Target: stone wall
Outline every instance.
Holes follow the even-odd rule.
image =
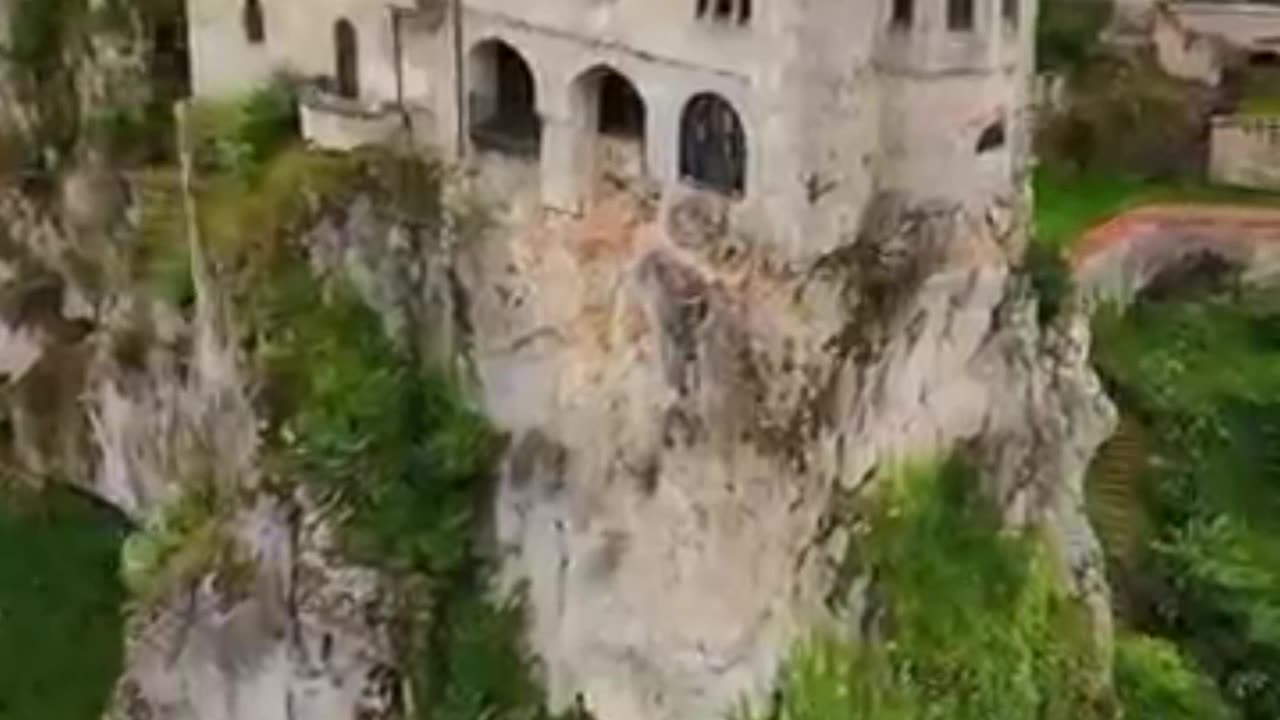
[[[1243,2],[1228,3],[1208,2],[1180,2],[1171,4],[1170,8],[1184,27],[1202,35],[1217,35],[1236,47],[1275,50],[1269,41],[1280,36],[1280,6]]]
[[[1255,117],[1233,116],[1214,118],[1211,131],[1210,174],[1212,180],[1225,184],[1263,189],[1280,190],[1280,117]]]

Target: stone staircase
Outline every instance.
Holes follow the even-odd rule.
[[[170,243],[185,241],[185,220],[180,180],[176,172],[148,172],[134,177],[133,186],[137,195],[139,212],[137,224],[140,243],[143,247],[151,249],[163,248]]]
[[[1115,433],[1101,448],[1090,469],[1086,482],[1086,502],[1089,515],[1109,561],[1115,568],[1121,570],[1133,568],[1139,558],[1145,543],[1149,522],[1143,500],[1143,476],[1148,464],[1146,435],[1143,425],[1132,416],[1122,415]]]

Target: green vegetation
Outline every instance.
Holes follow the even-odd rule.
[[[1165,640],[1126,633],[1116,639],[1115,682],[1126,717],[1135,720],[1225,720],[1232,716],[1217,690],[1174,645]]]
[[[24,148],[30,155],[26,162],[39,163],[44,161],[40,154],[49,151],[65,155],[77,142],[79,131],[79,111],[74,72],[74,60],[86,39],[86,0],[15,0],[10,10],[8,37],[4,39],[3,56],[7,76],[13,84],[19,100],[34,116],[34,137],[22,138],[21,143],[35,147]]]
[[[528,672],[529,659],[518,641],[522,618],[518,604],[495,605],[487,600],[486,561],[476,544],[475,527],[489,489],[490,464],[500,448],[498,438],[483,419],[464,404],[445,375],[422,370],[404,349],[395,347],[383,334],[379,318],[339,285],[326,294],[303,266],[277,275],[259,297],[265,304],[262,358],[273,383],[281,456],[289,476],[306,478],[321,496],[343,508],[344,541],[352,558],[382,568],[404,584],[401,612],[410,630],[399,638],[422,719],[543,718],[541,688]]]
[[[1113,579],[1125,596],[1122,619],[1141,631],[1167,638],[1216,681],[1221,694],[1243,718],[1250,720],[1280,717],[1280,491],[1280,310],[1271,294],[1238,296],[1234,291],[1219,292],[1180,301],[1143,299],[1124,317],[1105,312],[1096,322],[1095,354],[1099,368],[1123,408],[1145,425],[1151,448],[1150,459],[1140,479],[1156,526],[1141,563]],[[1199,285],[1232,287],[1229,277],[1204,279]]]
[[[4,720],[86,720],[101,716],[121,668],[123,649],[122,605],[125,594],[117,578],[116,560],[122,535],[122,519],[69,490],[52,488],[41,494],[4,486],[0,493],[0,717]]]
[[[192,114],[192,133],[196,142],[197,160],[203,171],[211,173],[230,173],[246,181],[255,180],[266,162],[298,137],[297,104],[293,79],[280,76],[238,101],[219,103],[206,102],[196,106]]]
[[[1083,64],[1095,50],[1098,37],[1111,15],[1112,3],[1106,0],[1047,0],[1040,5],[1039,20],[1037,28],[1037,63],[1041,71],[1053,71],[1068,72]]]
[[[874,719],[1019,720],[1042,717],[1075,720],[1108,717],[1109,702],[1095,680],[1099,673],[1079,609],[1055,590],[1046,558],[1034,539],[1001,534],[997,515],[976,490],[977,477],[962,464],[953,460],[936,470],[912,469],[884,478],[890,485],[869,515],[869,533],[851,541],[852,572],[876,578],[869,596],[872,603],[884,602],[883,615],[871,634],[887,634],[883,641],[858,644],[822,638],[800,648],[782,677],[782,701],[774,716],[788,720]]]

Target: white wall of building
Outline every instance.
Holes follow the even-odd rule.
[[[975,0],[976,22],[972,31],[945,28],[946,0],[917,0],[911,29],[889,29],[890,0],[821,0],[803,5],[755,0],[752,20],[746,24],[695,17],[697,0],[525,0],[516,6],[506,0],[465,0],[462,18],[407,16],[401,23],[401,83],[406,104],[430,120],[419,123],[425,141],[452,158],[468,152],[466,96],[474,82],[467,58],[478,44],[497,38],[514,48],[531,68],[543,130],[538,174],[543,201],[552,208],[577,212],[588,192],[594,133],[576,81],[593,67],[607,66],[631,80],[646,105],[645,167],[660,187],[670,190],[679,185],[680,122],[686,102],[700,92],[714,92],[735,107],[744,127],[748,146],[746,192],[734,205],[739,225],[773,239],[787,255],[820,253],[852,238],[868,200],[879,189],[899,189],[919,195],[970,198],[1011,190],[1018,151],[1026,142],[1034,0],[1021,0],[1016,28],[1001,18],[1001,0]],[[250,89],[278,66],[308,76],[334,74],[333,24],[342,16],[354,23],[359,34],[361,100],[370,107],[397,98],[394,28],[387,5],[359,0],[265,0],[266,45],[248,45],[241,22],[241,0],[190,0],[194,77],[197,95],[224,96]],[[1004,118],[1006,146],[980,155],[974,149],[984,128]]]

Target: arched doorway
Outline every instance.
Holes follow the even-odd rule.
[[[355,98],[359,96],[358,40],[355,28],[349,20],[344,18],[337,21],[334,26],[335,69],[336,91],[340,96],[348,98]]]
[[[645,174],[646,106],[636,87],[626,76],[606,65],[597,65],[579,75],[572,87],[575,118],[585,144],[586,175],[593,186],[600,180],[607,180],[616,185],[622,185]]]
[[[681,120],[680,153],[680,172],[682,179],[696,186],[734,195],[745,193],[746,184],[747,146],[745,134],[739,115],[725,99],[713,93],[702,93],[692,97],[685,106]]]
[[[536,89],[533,75],[528,64],[516,50],[502,40],[490,39],[475,45],[470,54],[468,111],[470,135],[473,143],[480,147],[521,155],[537,155],[540,147],[541,124],[536,107]]]

